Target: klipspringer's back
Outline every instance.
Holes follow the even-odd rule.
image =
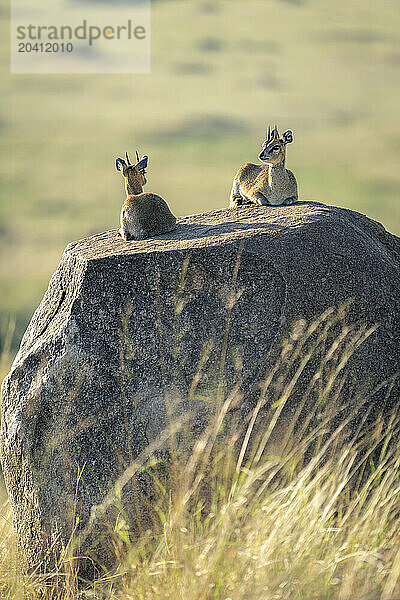
[[[121,214],[121,236],[124,231],[123,239],[144,239],[172,231],[176,226],[176,218],[172,213],[163,198],[156,194],[150,193],[143,193],[135,195],[131,195],[127,197],[122,207]]]

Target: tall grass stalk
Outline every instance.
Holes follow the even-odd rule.
[[[81,544],[97,516],[112,506],[121,508],[116,523],[109,523],[109,538],[115,550],[116,568],[103,574],[93,583],[82,585],[72,567],[78,547],[73,537],[57,568],[47,575],[23,575],[18,568],[7,500],[3,506],[0,527],[0,598],[21,600],[90,598],[124,600],[191,599],[195,600],[336,599],[363,598],[389,600],[400,596],[400,530],[399,523],[400,411],[374,419],[368,429],[372,397],[346,397],[346,365],[355,351],[374,330],[346,326],[342,312],[327,311],[314,324],[298,323],[293,328],[275,365],[265,373],[256,404],[247,419],[236,418],[238,387],[218,389],[215,404],[219,407],[201,436],[185,449],[181,447],[190,441],[181,436],[190,415],[171,423],[162,436],[128,467],[100,506],[96,507],[80,540]],[[138,536],[121,505],[121,490],[141,469],[153,474],[156,518],[142,527]],[[160,479],[154,453],[166,444],[173,449],[171,476]],[[298,404],[290,409],[290,403],[307,369],[314,368]]]
[[[8,321],[4,334],[1,341],[0,358],[0,383],[7,373],[11,365],[12,359],[12,345],[14,336],[15,328],[15,319],[11,318]]]

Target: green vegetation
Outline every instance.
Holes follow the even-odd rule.
[[[3,377],[11,361],[12,318],[16,318],[16,345],[67,242],[117,225],[124,185],[113,167],[116,156],[136,149],[150,155],[148,189],[163,195],[177,216],[226,206],[234,173],[241,163],[256,158],[268,122],[294,129],[296,140],[288,150],[288,165],[297,175],[301,198],[349,207],[382,222],[393,234],[400,231],[398,191],[400,184],[400,121],[398,117],[400,91],[398,34],[400,22],[397,0],[378,3],[367,0],[245,0],[203,0],[154,2],[152,9],[152,74],[139,76],[18,76],[8,74],[9,12],[6,0],[0,0],[0,65],[2,80],[0,127],[1,183],[0,220],[0,313]],[[399,467],[399,420],[395,414],[389,428],[378,425],[368,438],[340,447],[339,429],[320,445],[320,430],[272,450],[258,462],[238,464],[221,444],[214,428],[209,430],[187,465],[177,464],[170,487],[159,488],[158,522],[133,543],[128,523],[121,520],[112,534],[121,569],[103,577],[93,588],[79,592],[72,572],[66,576],[66,562],[46,580],[37,576],[23,578],[16,564],[15,544],[4,490],[0,529],[0,597],[6,600],[95,598],[126,600],[157,599],[240,600],[274,598],[394,598],[400,596]],[[364,466],[369,475],[349,487],[354,471]],[[313,450],[314,461],[304,459]]]
[[[5,0],[0,5],[2,88],[0,130],[1,171],[0,244],[2,259],[0,266],[0,317],[16,316],[16,341],[21,335],[68,241],[116,226],[124,194],[121,178],[114,170],[114,159],[126,150],[138,149],[150,155],[148,188],[165,196],[175,214],[188,214],[226,206],[235,169],[246,160],[256,160],[268,121],[294,129],[296,141],[288,150],[288,166],[296,172],[302,198],[353,208],[381,221],[392,233],[400,232],[400,212],[398,196],[400,181],[400,122],[398,116],[400,93],[398,33],[400,22],[397,0],[387,0],[383,5],[367,0],[336,1],[300,0],[222,0],[218,2],[207,0],[153,2],[152,11],[152,75],[60,76],[10,75],[8,61],[9,13]]]
[[[327,311],[319,320],[309,326],[299,321],[283,345],[281,357],[262,383],[259,399],[246,425],[246,436],[241,435],[229,411],[237,399],[234,389],[212,399],[220,406],[205,433],[180,456],[174,433],[180,424],[174,422],[169,433],[171,464],[168,479],[158,477],[158,463],[146,452],[127,468],[99,509],[116,508],[117,518],[110,524],[109,537],[115,553],[116,569],[102,572],[94,584],[81,584],[74,573],[74,543],[66,551],[57,569],[46,575],[23,576],[17,566],[15,540],[11,529],[8,503],[4,502],[0,527],[0,595],[2,599],[25,600],[168,600],[185,599],[196,600],[335,599],[357,598],[394,600],[400,596],[399,508],[400,472],[400,414],[398,409],[384,422],[379,416],[365,436],[360,423],[347,429],[355,414],[368,418],[368,397],[342,410],[338,396],[346,385],[344,366],[351,355],[372,331],[350,329],[331,312]],[[155,495],[153,520],[145,520],[138,537],[120,503],[122,487],[138,472],[144,469],[153,475]],[[279,422],[304,371],[317,355],[321,359],[302,404],[289,422]],[[337,332],[332,341],[329,331]]]

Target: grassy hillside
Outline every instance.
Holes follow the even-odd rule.
[[[191,0],[160,0],[152,5],[152,75],[64,76],[9,75],[8,59],[9,27],[7,4],[1,0],[1,58],[2,84],[0,128],[1,179],[0,230],[0,284],[1,288],[0,311],[3,338],[10,314],[17,318],[17,340],[42,294],[67,242],[117,225],[123,194],[122,180],[114,168],[115,157],[135,148],[150,155],[148,188],[165,196],[176,214],[188,214],[226,206],[234,172],[243,161],[255,160],[268,122],[294,129],[296,140],[288,150],[288,166],[295,171],[299,182],[301,197],[353,208],[381,221],[390,231],[400,233],[398,191],[400,184],[400,122],[398,116],[400,93],[398,29],[400,22],[397,0],[387,0],[382,6],[371,0],[328,1],[308,0]]]

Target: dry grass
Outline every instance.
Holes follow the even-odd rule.
[[[12,350],[13,340],[15,329],[15,319],[9,319],[5,326],[3,334],[0,338],[2,338],[2,343],[0,349],[0,381],[4,381],[3,380],[10,368],[12,361],[14,353]]]
[[[17,318],[17,340],[23,332],[35,306],[39,301],[67,243],[93,233],[118,226],[119,212],[124,198],[123,183],[114,166],[117,155],[136,148],[150,155],[148,190],[163,195],[176,215],[190,214],[227,206],[234,172],[244,161],[256,161],[268,121],[293,128],[296,138],[288,150],[288,166],[298,178],[301,198],[352,208],[382,222],[392,233],[400,232],[400,204],[397,196],[400,185],[400,122],[398,116],[400,92],[398,33],[400,22],[397,0],[378,3],[365,0],[277,0],[273,2],[230,0],[166,0],[152,3],[152,73],[148,75],[40,75],[10,75],[8,62],[9,12],[7,0],[0,0],[0,66],[2,78],[0,129],[0,252],[1,320],[14,313]]]
[[[109,536],[115,551],[117,566],[112,572],[103,572],[96,582],[85,586],[79,583],[73,572],[74,556],[66,553],[57,570],[45,576],[22,576],[17,567],[14,535],[11,528],[8,503],[3,504],[0,531],[0,598],[12,600],[69,600],[81,598],[127,600],[252,600],[308,598],[345,600],[354,598],[390,600],[400,596],[400,544],[399,511],[400,415],[396,412],[385,423],[378,417],[373,428],[367,429],[368,397],[343,408],[338,401],[346,383],[344,368],[350,356],[372,331],[347,328],[341,316],[328,311],[317,322],[309,326],[299,322],[284,344],[279,362],[265,377],[257,404],[247,422],[245,434],[240,435],[229,412],[236,398],[234,389],[216,399],[219,408],[207,429],[185,458],[173,458],[168,481],[158,479],[156,460],[145,457],[129,467],[128,479],[141,469],[151,472],[157,493],[156,510],[157,518],[137,539],[122,507]],[[283,430],[279,426],[279,420],[311,359],[317,354],[322,358],[301,404]],[[121,486],[117,485],[106,501],[119,507]],[[362,415],[353,426],[349,437],[349,425],[355,414]],[[176,448],[173,435],[170,447]]]

